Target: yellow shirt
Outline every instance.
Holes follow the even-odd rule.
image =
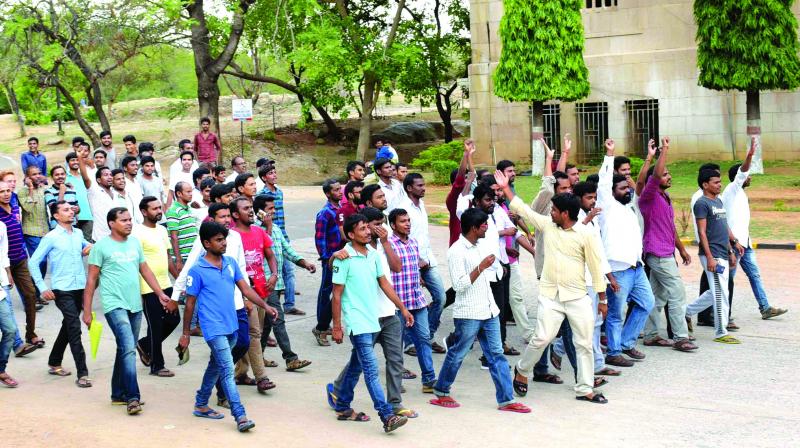
[[[606,287],[601,266],[600,249],[593,234],[583,226],[576,225],[569,229],[558,227],[550,217],[536,213],[516,195],[509,205],[510,210],[516,213],[543,235],[545,258],[539,286],[540,295],[563,302],[583,298],[587,293],[586,286],[587,282],[585,269],[588,267],[594,289],[599,292],[605,291]]]
[[[145,260],[147,264],[153,273],[160,287],[164,289],[171,287],[172,285],[169,275],[168,264],[168,255],[167,251],[170,246],[170,241],[166,228],[160,225],[156,225],[155,228],[150,228],[143,225],[134,225],[132,234],[141,242]],[[148,294],[154,292],[140,275],[140,279],[141,295]]]

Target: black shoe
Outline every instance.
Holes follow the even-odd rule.
[[[484,370],[489,370],[490,368],[489,364],[486,358],[482,355],[480,358],[481,365],[481,369]]]

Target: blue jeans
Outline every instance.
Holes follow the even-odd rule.
[[[748,278],[750,285],[759,307],[759,311],[764,311],[770,307],[767,295],[764,289],[754,251],[750,246],[745,249],[744,255],[739,258],[739,264]],[[737,269],[737,265],[730,272],[731,279],[735,276]]]
[[[642,264],[636,267],[620,271],[614,271],[613,274],[620,288],[619,293],[614,293],[609,285],[606,292],[608,299],[608,312],[606,322],[606,333],[608,341],[608,356],[618,356],[624,350],[635,348],[638,337],[643,329],[649,314],[654,306],[654,298],[649,281],[646,276]],[[632,308],[630,315],[623,325],[622,309],[625,302]]]
[[[455,328],[455,342],[453,346],[449,347],[433,392],[438,396],[448,396],[464,358],[471,347],[476,335],[484,355],[490,367],[490,373],[496,389],[496,399],[499,405],[502,406],[513,402],[512,379],[509,365],[504,355],[500,335],[500,325],[498,316],[485,320],[462,319],[454,318]]]
[[[421,380],[423,385],[432,385],[435,381],[435,372],[432,360],[431,337],[429,332],[428,321],[429,308],[426,307],[408,311],[414,316],[414,324],[411,328],[407,328],[402,314],[398,311],[397,315],[403,329],[404,339],[410,339],[411,343],[415,346],[418,360],[422,374]]]
[[[0,332],[3,336],[0,340],[0,373],[5,373],[9,357],[13,347],[15,334],[17,334],[17,327],[13,311],[10,306],[6,306],[0,303]],[[10,302],[10,297],[6,297],[3,301]]]
[[[105,318],[115,337],[117,346],[115,361],[112,374],[111,395],[112,401],[120,400],[124,401],[141,400],[136,371],[136,351],[135,347],[138,339],[143,312],[131,312],[122,308],[118,308],[105,313]]]
[[[231,412],[236,420],[245,415],[245,410],[242,404],[234,379],[234,365],[232,355],[232,349],[236,344],[238,335],[234,334],[224,336],[218,336],[206,341],[210,349],[210,359],[202,380],[201,386],[196,394],[195,407],[206,407],[213,388],[219,381],[230,404]]]
[[[445,289],[437,268],[431,267],[420,271],[420,277],[425,282],[425,286],[431,295],[432,301],[428,308],[428,321],[430,337],[432,339],[438,329],[445,300]]]
[[[333,287],[332,282],[332,270],[328,265],[328,259],[321,259],[322,269],[322,273],[320,286],[317,299],[317,324],[316,329],[320,331],[325,331],[329,330],[332,318],[331,297]]]
[[[13,306],[11,298],[12,286],[4,286],[5,291],[6,293],[6,297],[5,301],[8,307],[11,312],[12,318],[14,318],[13,310]],[[15,331],[13,342],[13,349],[15,350],[24,344],[24,342],[21,338],[18,327]]]
[[[249,329],[249,321],[246,308],[236,310],[238,327],[235,335],[236,339],[235,344],[231,350],[232,361],[234,365],[246,354],[249,349],[250,342]],[[225,399],[224,390],[220,381],[218,380],[216,385],[217,391],[217,395],[219,399]]]
[[[288,311],[295,308],[295,265],[287,260],[284,260],[282,268],[282,273],[284,285],[284,309]]]
[[[373,348],[375,334],[370,333],[349,336],[353,347],[350,360],[339,389],[339,394],[336,401],[336,412],[342,412],[349,409],[354,396],[354,389],[363,370],[365,383],[376,410],[379,414],[382,421],[384,421],[393,415],[393,409],[386,399],[381,385],[379,381],[379,366]]]

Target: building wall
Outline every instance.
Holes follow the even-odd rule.
[[[740,92],[719,92],[699,87],[697,81],[699,72],[696,65],[695,26],[693,20],[691,0],[679,0],[656,2],[645,0],[619,0],[616,7],[582,10],[585,33],[585,60],[590,73],[591,93],[583,102],[608,102],[608,134],[617,141],[617,147],[630,154],[643,153],[642,144],[628,139],[629,119],[625,109],[626,100],[658,99],[659,136],[671,136],[673,154],[684,159],[721,159],[742,158],[747,147],[745,94]],[[480,149],[480,161],[485,164],[504,158],[531,160],[529,106],[523,103],[508,103],[494,96],[491,75],[497,64],[501,47],[497,32],[503,9],[502,0],[471,0],[472,63],[469,68],[472,135]],[[800,91],[786,92],[761,93],[762,142],[764,159],[800,159]],[[561,135],[570,132],[578,145],[575,154],[581,150],[574,103],[561,104]],[[800,17],[800,2],[793,6],[794,14]]]

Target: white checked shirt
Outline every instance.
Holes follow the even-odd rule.
[[[503,258],[505,251],[501,252],[501,247],[498,226],[492,213],[487,221],[488,227],[484,237],[477,242],[483,253],[495,255],[495,260],[492,266],[486,270],[489,280],[493,282],[500,281],[503,276],[503,270],[501,262],[508,263],[507,255],[504,262]],[[460,219],[464,211],[468,209],[473,197],[472,193],[467,195],[460,195],[457,200],[456,215]],[[495,213],[500,206],[495,206]],[[505,247],[505,242],[502,246]]]
[[[488,231],[486,237],[479,240],[477,244],[472,244],[463,235],[448,249],[448,267],[453,289],[457,292],[453,308],[453,317],[460,319],[487,320],[499,315],[499,310],[495,304],[490,285],[490,278],[491,274],[488,269],[480,274],[474,283],[470,283],[470,274],[480,263],[485,257],[491,254],[480,242],[489,238]]]
[[[401,208],[407,211],[411,221],[410,237],[415,239],[418,243],[420,257],[429,264],[432,268],[437,266],[438,264],[430,244],[429,227],[428,217],[424,203],[422,199],[419,200],[419,207],[414,204],[411,199],[407,197],[398,204],[397,208]]]

